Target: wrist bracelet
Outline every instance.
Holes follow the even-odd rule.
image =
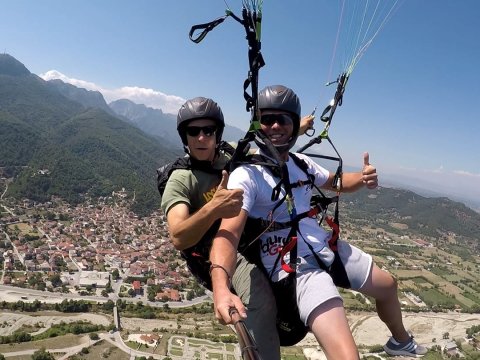
[[[227,276],[227,281],[228,279],[229,288],[231,285],[231,278],[228,271],[221,265],[212,263],[210,266],[209,271],[210,276],[211,278],[211,274],[212,270],[218,268],[223,270]]]

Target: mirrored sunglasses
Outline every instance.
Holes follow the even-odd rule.
[[[209,137],[213,135],[217,131],[217,127],[213,125],[210,126],[205,126],[201,127],[197,126],[190,126],[186,127],[186,132],[189,136],[194,137],[198,136],[202,130],[204,136]]]
[[[292,116],[291,116],[287,114],[265,114],[267,115],[262,115],[260,118],[260,123],[263,125],[267,126],[271,126],[275,123],[277,123],[281,126],[288,125],[292,125],[293,121]]]

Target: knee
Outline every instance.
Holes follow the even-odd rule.
[[[397,279],[390,274],[389,275],[390,279],[388,283],[388,289],[396,293],[398,288],[398,284]]]
[[[398,297],[397,292],[398,285],[396,280],[389,272],[382,270],[378,268],[374,268],[372,275],[370,278],[371,281],[367,283],[365,287],[363,292],[373,297],[377,300],[388,300],[394,297]]]
[[[387,273],[387,276],[384,281],[384,294],[385,298],[397,297],[399,295],[397,294],[398,286],[397,279],[391,275],[392,274]]]

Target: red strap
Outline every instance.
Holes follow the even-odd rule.
[[[290,241],[281,249],[280,253],[281,265],[282,269],[288,273],[292,273],[295,272],[295,268],[292,268],[289,263],[288,265],[284,260],[284,255],[285,257],[286,253],[290,252],[293,247],[296,246],[297,241],[297,237],[295,236],[296,237],[291,237]]]
[[[308,211],[308,212],[307,216],[311,218],[312,218],[318,214],[319,212],[319,210],[317,206],[316,206],[312,208]]]
[[[327,216],[325,219],[328,224],[332,229],[332,235],[329,241],[328,241],[330,249],[334,251],[337,251],[337,242],[339,235],[339,226],[334,220],[331,216]]]

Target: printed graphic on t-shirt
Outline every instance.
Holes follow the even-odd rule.
[[[204,198],[206,203],[208,203],[213,198],[215,193],[217,189],[217,187],[215,187],[210,190],[202,194]]]
[[[274,236],[268,238],[262,241],[261,249],[262,255],[263,256],[269,254],[267,255],[273,256],[279,253],[284,245],[286,244],[287,240],[287,238],[279,236],[274,235]]]

